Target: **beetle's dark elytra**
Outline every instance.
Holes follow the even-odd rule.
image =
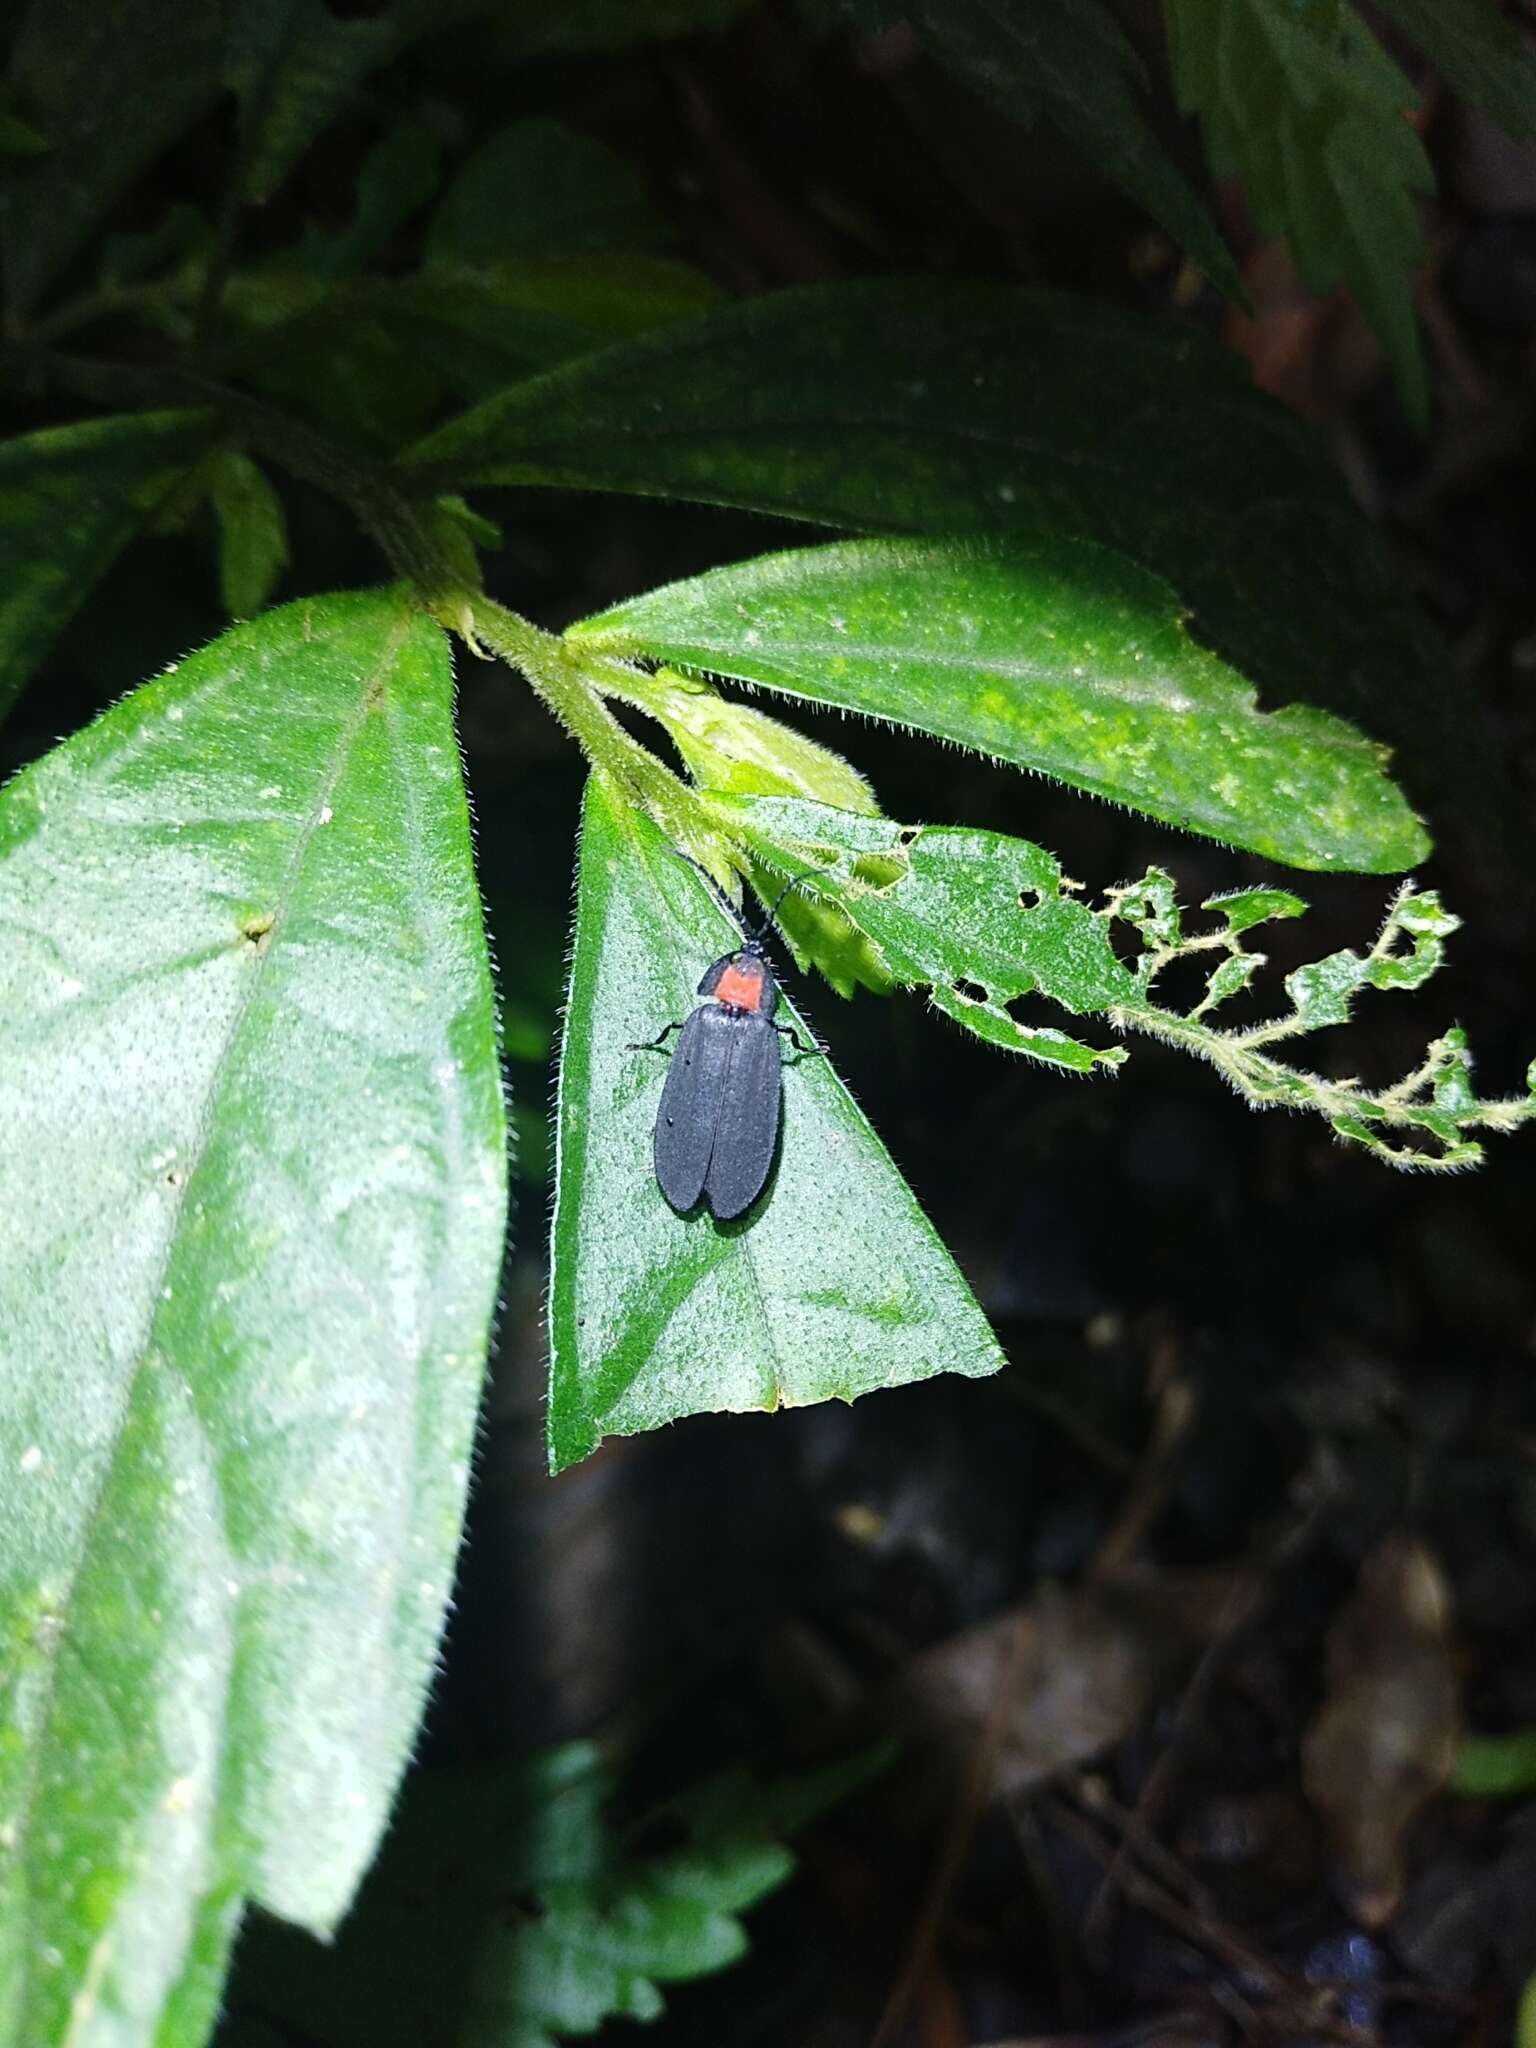
[[[759,1197],[771,1169],[779,1130],[782,1084],[778,1036],[764,1015],[715,1002],[702,1005],[684,1022],[663,1091],[655,1128],[654,1155],[657,1180],[668,1201],[682,1213],[691,1210],[704,1195],[716,1220],[729,1221],[743,1214]]]
[[[672,1031],[680,1033],[661,1098],[654,1133],[654,1162],[657,1182],[672,1208],[687,1214],[704,1198],[717,1222],[738,1219],[758,1200],[771,1172],[779,1134],[783,1082],[778,1037],[798,1038],[791,1029],[773,1022],[779,994],[764,950],[763,931],[745,934],[743,946],[715,961],[702,976],[696,993],[707,999],[684,1021],[667,1025],[656,1039],[632,1050],[660,1049]],[[738,914],[705,870],[698,870],[734,921]]]

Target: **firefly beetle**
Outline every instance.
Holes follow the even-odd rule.
[[[782,1078],[778,1037],[789,1037],[803,1054],[819,1050],[804,1045],[792,1027],[774,1022],[778,988],[766,954],[766,936],[787,894],[821,870],[813,870],[788,882],[760,927],[753,932],[714,879],[692,856],[678,852],[701,876],[743,936],[743,945],[713,962],[700,980],[696,993],[707,998],[685,1020],[669,1023],[654,1040],[629,1047],[633,1050],[661,1050],[672,1031],[680,1033],[661,1098],[654,1131],[654,1167],[659,1186],[673,1209],[687,1214],[704,1198],[717,1221],[728,1222],[744,1214],[760,1196],[773,1164],[781,1116]]]

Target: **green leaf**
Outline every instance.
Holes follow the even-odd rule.
[[[1286,976],[1287,1012],[1235,1030],[1211,1022],[1211,1012],[1253,983],[1265,956],[1243,950],[1242,935],[1267,920],[1297,916],[1306,906],[1287,891],[1261,888],[1210,899],[1201,907],[1221,920],[1209,929],[1187,932],[1171,876],[1155,868],[1137,882],[1109,890],[1102,908],[1090,909],[1050,855],[1032,843],[989,832],[897,824],[795,799],[713,799],[713,816],[739,860],[750,861],[765,895],[793,876],[803,880],[779,913],[790,942],[841,986],[839,957],[827,964],[824,932],[805,909],[836,916],[872,950],[885,985],[926,986],[936,1007],[988,1042],[1083,1073],[1126,1058],[1123,1048],[1096,1048],[1013,1010],[1018,998],[1044,998],[1077,1015],[1100,1014],[1117,1030],[1146,1033],[1208,1061],[1250,1104],[1315,1111],[1338,1133],[1398,1167],[1445,1171],[1480,1159],[1474,1129],[1511,1131],[1536,1118],[1536,1062],[1522,1098],[1484,1100],[1474,1089],[1466,1036],[1454,1027],[1432,1043],[1417,1070],[1375,1092],[1354,1080],[1334,1081],[1274,1059],[1270,1045],[1348,1021],[1357,994],[1420,988],[1439,967],[1445,937],[1458,926],[1433,893],[1402,886],[1369,952],[1341,951]],[[1158,979],[1173,961],[1199,955],[1211,962],[1201,999],[1185,1011],[1159,1001]],[[1121,963],[1126,938],[1142,948],[1132,968]]]
[[[504,62],[521,62],[534,55],[612,53],[646,42],[721,31],[747,10],[751,0],[522,0],[517,9],[499,10],[492,24],[498,53]]]
[[[1422,828],[1383,769],[1384,751],[1336,719],[1303,706],[1261,714],[1245,681],[1189,638],[1174,591],[1117,554],[1063,538],[1027,552],[961,543],[862,541],[769,556],[647,593],[573,630],[614,653],[648,656],[898,722],[1046,774],[1169,822],[1304,868],[1392,871],[1411,865],[1428,850]]]
[[[243,193],[247,200],[258,205],[270,198],[317,136],[341,113],[373,72],[398,57],[420,36],[464,10],[460,0],[393,0],[373,13],[336,15],[321,0],[242,0],[230,10],[221,53],[222,77],[240,101]]]
[[[377,2048],[382,2041],[450,2041],[464,2048],[553,2048],[556,2037],[595,2032],[608,2017],[655,2018],[663,2010],[659,1985],[709,1974],[736,1960],[749,1945],[740,1916],[790,1877],[795,1861],[781,1840],[868,1779],[883,1759],[870,1753],[790,1778],[764,1782],[741,1770],[700,1786],[655,1817],[678,1846],[649,1854],[628,1846],[606,1819],[613,1774],[589,1744],[573,1744],[514,1764],[476,1770],[424,1771],[408,1784],[400,1815],[356,1910],[329,1948],[268,1922],[253,1925],[242,1952],[222,2048],[256,2048],[253,2013],[288,2021],[316,2048]]]
[[[1124,1049],[1086,1046],[1054,1027],[1020,1023],[1008,1004],[1035,992],[1075,1014],[1107,1011],[1142,999],[1138,978],[1120,963],[1110,943],[1106,919],[1066,893],[1060,865],[1033,843],[981,830],[902,826],[884,818],[860,818],[828,806],[791,799],[752,799],[729,807],[755,857],[786,879],[811,867],[825,870],[805,890],[834,900],[845,918],[873,944],[889,977],[907,986],[927,986],[937,1008],[990,1043],[1084,1073],[1124,1061]],[[792,943],[798,939],[797,896],[789,896],[781,914]]]
[[[1206,900],[1202,907],[1207,910],[1217,911],[1224,917],[1227,929],[1235,936],[1270,920],[1294,918],[1304,913],[1307,907],[1304,901],[1290,892],[1273,888],[1258,887],[1250,889],[1227,892]]]
[[[1452,1789],[1466,1796],[1479,1798],[1522,1797],[1536,1791],[1536,1729],[1526,1729],[1498,1737],[1468,1737],[1461,1743],[1452,1780]]]
[[[198,455],[210,432],[208,421],[191,413],[149,413],[117,416],[42,431],[0,442],[0,557],[6,566],[0,584],[0,715],[7,711],[58,634],[120,551]]]
[[[105,294],[158,277],[168,285],[189,293],[204,277],[214,235],[205,212],[194,204],[179,201],[169,205],[154,224],[140,232],[130,231],[103,237],[97,269],[98,285]]]
[[[663,226],[636,171],[626,159],[602,143],[542,117],[512,122],[491,134],[467,160],[444,195],[426,232],[427,263],[469,266],[504,263],[525,257],[568,257],[588,251],[654,242]]]
[[[915,6],[897,5],[890,12],[906,16],[951,68],[986,97],[1027,126],[1041,113],[1095,164],[1143,206],[1195,260],[1220,289],[1241,302],[1247,298],[1233,258],[1200,201],[1153,136],[1137,101],[1146,84],[1144,67],[1114,17],[1095,0],[919,0]]]
[[[356,206],[352,226],[337,235],[326,235],[311,229],[302,248],[305,267],[316,277],[329,281],[359,272],[437,192],[442,170],[437,139],[425,122],[408,117],[395,119],[365,158],[359,172]]]
[[[560,1075],[557,1192],[552,1241],[550,1455],[555,1470],[584,1458],[606,1434],[632,1434],[697,1411],[770,1409],[856,1395],[950,1371],[975,1376],[998,1369],[1002,1355],[963,1280],[882,1147],[823,1056],[786,1053],[781,1161],[759,1206],[740,1222],[719,1226],[706,1211],[679,1218],[658,1190],[651,1163],[651,1135],[665,1070],[664,1055],[629,1048],[694,1007],[700,973],[740,940],[721,910],[646,818],[619,806],[595,778],[587,787],[575,936]]]
[[[242,451],[224,450],[213,465],[210,495],[220,526],[220,586],[225,608],[236,618],[248,617],[264,608],[288,559],[286,522],[281,499],[256,463]]]
[[[30,122],[22,118],[15,110],[13,89],[4,81],[0,81],[0,156],[28,157],[47,153],[52,146],[47,137]]]
[[[0,2032],[5,2048],[198,2043],[242,1896],[323,1931],[336,1923],[373,1851],[416,1728],[451,1583],[502,1241],[506,1161],[492,1000],[442,635],[391,592],[305,600],[237,629],[138,691],[10,783],[0,800],[0,1466]]]
[[[427,354],[444,379],[466,396],[480,396],[509,382],[704,310],[720,296],[709,280],[682,263],[634,252],[596,251],[580,259],[528,259],[506,269],[471,271],[434,267],[413,277],[368,280],[357,302],[408,349]],[[350,296],[338,302],[336,312],[343,324],[352,317]]]
[[[364,304],[343,312],[338,305],[290,322],[267,339],[258,331],[248,334],[241,352],[249,359],[251,380],[289,409],[335,435],[381,455],[391,453],[418,432],[440,403],[439,365],[431,354],[414,352],[379,318],[370,316]]]
[[[5,207],[0,212],[0,264],[12,313],[29,313],[101,217],[145,167],[217,101],[222,8],[210,5],[183,5],[180,0],[114,0],[112,5],[72,7],[50,0],[31,0],[12,48],[9,87],[51,144],[48,153],[11,169]]]
[[[880,809],[865,778],[838,754],[751,707],[721,698],[710,684],[663,669],[650,674],[629,676],[626,696],[664,724],[698,787],[725,794],[802,796],[856,812],[874,814]]]
[[[647,329],[697,313],[719,294],[688,266],[653,257],[615,252],[573,261],[532,261],[505,271],[430,270],[404,277],[361,276],[330,288],[290,263],[245,271],[232,279],[226,297],[227,374],[241,371],[293,406],[336,422],[373,444],[391,447],[423,425],[437,402],[439,381],[470,397]]]
[[[992,533],[1035,542],[1065,533],[1111,546],[1167,581],[1192,610],[1195,634],[1253,682],[1267,703],[1321,703],[1398,745],[1400,761],[1420,764],[1421,802],[1459,793],[1486,811],[1501,774],[1461,709],[1429,624],[1411,603],[1314,436],[1250,386],[1240,363],[1202,334],[1062,296],[928,279],[809,288],[753,299],[517,385],[438,430],[406,457],[448,489],[473,481],[610,489],[719,502],[873,532]]]
[[[1496,0],[1378,0],[1381,6],[1416,42],[1454,90],[1471,103],[1487,110],[1513,137],[1526,139],[1536,134],[1536,58],[1516,23],[1501,12]]]
[[[1429,397],[1411,293],[1411,273],[1425,253],[1417,197],[1434,189],[1434,173],[1409,116],[1418,100],[1406,77],[1353,11],[1325,0],[1232,0],[1215,9],[1204,0],[1168,0],[1170,39],[1180,104],[1201,117],[1211,164],[1218,174],[1240,176],[1262,232],[1288,240],[1301,275],[1315,293],[1346,281],[1381,340],[1410,410],[1422,424]]]

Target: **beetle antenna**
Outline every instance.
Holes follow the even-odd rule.
[[[748,935],[750,930],[741,912],[732,902],[724,890],[707,868],[693,856],[676,847],[670,849],[681,860],[695,869],[728,917],[744,935]]]
[[[759,937],[766,932],[769,926],[777,922],[778,914],[783,902],[790,893],[804,883],[819,876],[835,872],[829,865],[803,872],[803,873],[790,879],[781,890],[760,929]]]
[[[811,879],[834,872],[833,868],[826,866],[806,871],[790,879],[780,891],[772,907],[755,930],[748,923],[743,912],[736,907],[712,874],[695,857],[673,846],[673,854],[696,870],[726,914],[744,935],[761,943],[776,922],[783,902],[792,891]]]

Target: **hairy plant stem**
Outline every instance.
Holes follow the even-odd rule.
[[[605,660],[579,651],[484,594],[461,589],[433,609],[440,622],[522,672],[542,703],[584,751],[593,769],[619,788],[628,800],[645,808],[674,843],[693,845],[714,829],[703,804],[665,765],[621,726],[604,701],[605,691],[600,676]]]
[[[638,672],[614,655],[574,647],[484,594],[455,567],[424,512],[386,468],[346,451],[278,409],[191,371],[174,367],[148,368],[60,355],[23,344],[0,352],[0,377],[8,371],[37,386],[112,407],[179,406],[206,408],[233,439],[245,442],[279,467],[346,503],[379,547],[394,574],[414,589],[423,605],[445,629],[518,670],[598,773],[649,814],[672,841],[706,857],[717,847],[722,827],[701,798],[617,721],[604,698],[644,703]]]

